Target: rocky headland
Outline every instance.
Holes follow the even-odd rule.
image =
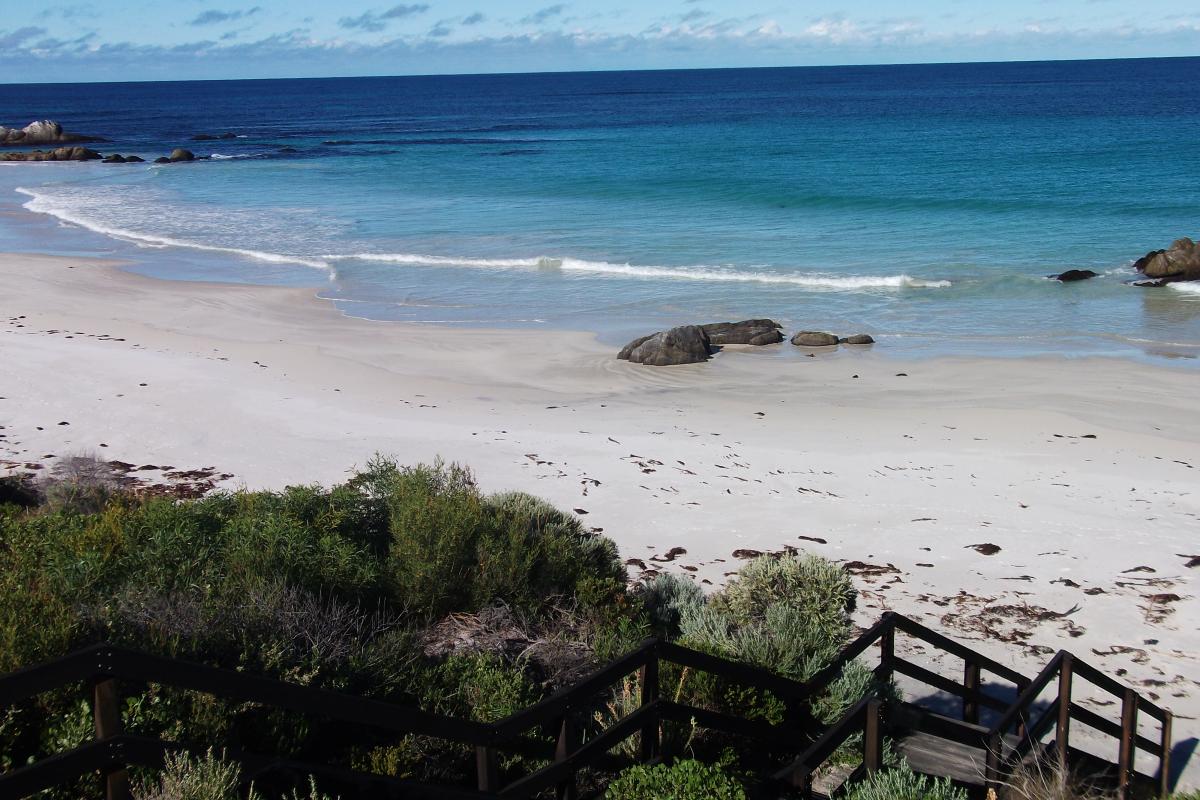
[[[64,130],[62,124],[49,120],[33,121],[22,128],[0,126],[0,146],[17,146],[90,143],[108,141],[104,138],[71,133]]]
[[[0,146],[21,146],[54,144],[73,145],[23,151],[0,152],[0,161],[11,162],[73,162],[96,161],[107,164],[144,163],[145,159],[137,155],[105,154],[90,148],[79,146],[79,143],[106,142],[110,140],[66,132],[58,122],[44,120],[31,123],[23,128],[11,128],[0,126]],[[206,158],[183,148],[176,148],[167,156],[156,158],[154,164],[189,162]],[[237,138],[235,134],[223,134],[220,136],[198,135],[191,138],[197,141]]]

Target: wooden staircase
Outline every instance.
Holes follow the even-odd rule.
[[[843,649],[837,660],[803,683],[654,638],[569,687],[499,722],[487,724],[451,718],[383,702],[285,683],[105,645],[89,647],[54,661],[0,676],[0,709],[25,703],[40,694],[82,684],[90,688],[96,739],[82,746],[0,774],[0,800],[27,797],[92,773],[101,773],[107,800],[127,800],[129,766],[159,766],[167,753],[187,749],[175,743],[129,735],[122,729],[122,697],[155,683],[396,734],[419,734],[474,748],[477,773],[472,786],[431,785],[261,754],[227,753],[243,765],[244,775],[261,783],[275,776],[315,775],[344,798],[533,798],[551,790],[559,798],[577,798],[579,772],[586,768],[618,768],[624,764],[609,751],[638,735],[637,762],[662,760],[662,725],[666,720],[690,724],[748,740],[781,755],[783,767],[764,777],[754,791],[758,797],[827,797],[836,787],[884,767],[885,736],[918,772],[950,778],[981,796],[987,788],[999,788],[1015,766],[1034,757],[1051,758],[1094,775],[1107,775],[1122,799],[1165,795],[1169,788],[1172,714],[1063,650],[1033,680],[904,616],[888,613]],[[740,686],[768,691],[788,704],[789,720],[780,726],[674,702],[660,696],[660,667],[665,664],[711,673]],[[832,726],[821,726],[804,710],[809,699],[825,690],[856,659],[875,663],[874,672],[883,686],[900,677],[957,699],[962,712],[953,716],[888,696],[872,694],[862,699]],[[588,738],[582,734],[595,700],[634,674],[640,688],[640,707]],[[952,679],[897,655],[897,636],[912,639],[962,661],[962,680]],[[1112,721],[1082,706],[1072,694],[1082,681],[1120,699],[1121,720]],[[1088,726],[1114,743],[1115,761],[1100,760],[1071,745],[1075,726]],[[501,756],[513,753],[544,759],[549,765],[525,774],[501,774]],[[857,766],[830,769],[829,759],[859,734],[863,745]],[[1141,716],[1158,723],[1158,735],[1152,740],[1138,733]],[[1138,751],[1154,758],[1153,771],[1139,773]]]

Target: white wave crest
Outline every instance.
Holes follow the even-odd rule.
[[[1167,284],[1168,287],[1175,291],[1190,295],[1195,295],[1200,296],[1200,281],[1184,281],[1182,282],[1175,282]]]
[[[530,268],[555,269],[561,266],[561,259],[541,257],[537,258],[491,259],[456,258],[415,254],[376,253],[358,253],[356,254],[327,254],[320,257],[330,261],[353,260],[372,262],[422,266],[461,266],[483,268]]]
[[[226,253],[264,262],[286,264],[296,264],[316,269],[329,270],[329,265],[323,261],[289,255],[235,247],[212,245],[164,236],[136,232],[108,225],[86,217],[68,207],[55,203],[53,198],[22,187],[18,187],[14,190],[32,198],[22,206],[32,212],[46,214],[68,223],[114,238],[130,242],[139,246],[159,248],[177,247],[210,252]]]
[[[459,258],[414,254],[386,253],[359,253],[355,254],[328,254],[321,257],[330,261],[354,260],[420,266],[452,266],[503,269],[524,268],[623,276],[637,278],[659,278],[719,282],[741,282],[792,285],[814,289],[843,290],[916,288],[949,288],[952,284],[947,280],[923,280],[904,274],[888,276],[841,276],[811,273],[803,274],[748,271],[707,266],[683,267],[643,266],[577,259],[547,257],[504,259]]]

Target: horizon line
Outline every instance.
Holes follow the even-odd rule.
[[[1200,54],[1179,56],[1128,56],[1085,58],[1027,58],[971,61],[923,61],[831,64],[804,64],[763,66],[681,67],[629,68],[492,72],[378,74],[353,74],[318,76],[290,76],[231,78],[202,78],[147,80],[103,80],[0,82],[0,87],[19,86],[105,85],[189,83],[257,82],[307,80],[311,81],[361,79],[493,77],[517,76],[596,74],[694,72],[769,70],[838,69],[889,67],[946,66],[1139,61],[1189,60],[1200,59]]]

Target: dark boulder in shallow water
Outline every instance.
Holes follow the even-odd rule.
[[[134,155],[130,155],[125,157],[125,163],[143,163],[144,159],[138,156]]]
[[[159,157],[155,159],[153,163],[158,164],[162,164],[171,163],[171,159],[167,157]]]
[[[1056,275],[1048,276],[1050,279],[1062,282],[1075,282],[1089,279],[1098,276],[1098,273],[1088,270],[1071,269]]]
[[[1159,283],[1139,282],[1136,285],[1160,285],[1167,282],[1200,280],[1200,246],[1187,237],[1174,241],[1169,248],[1150,252],[1135,262],[1134,268],[1148,278],[1155,279]]]
[[[871,345],[875,343],[873,337],[868,334],[855,334],[847,337],[843,337],[839,339],[839,344],[858,345]]]
[[[236,139],[237,135],[231,132],[227,132],[219,135],[205,134],[197,134],[190,137],[190,141],[212,141]]]
[[[189,162],[195,160],[195,156],[191,151],[181,148],[175,148],[167,159],[172,163],[179,162]]]
[[[652,366],[665,366],[698,363],[708,360],[711,350],[709,337],[702,327],[690,325],[678,327],[636,339],[620,351],[618,358]]]
[[[737,322],[727,322],[706,324],[700,326],[709,337],[710,344],[714,346],[735,345],[751,345],[758,346],[782,342],[784,338],[780,324],[769,319],[756,319]]]
[[[103,158],[99,152],[83,147],[61,147],[47,151],[37,150],[29,152],[14,152],[0,153],[0,161],[34,162],[51,161],[82,161],[97,160]]]
[[[836,346],[839,342],[838,337],[830,333],[825,332],[807,331],[801,331],[794,335],[791,340],[793,345],[805,347],[815,347]]]
[[[107,164],[112,163],[126,163],[127,159],[119,154],[111,154],[103,158],[102,162]]]

